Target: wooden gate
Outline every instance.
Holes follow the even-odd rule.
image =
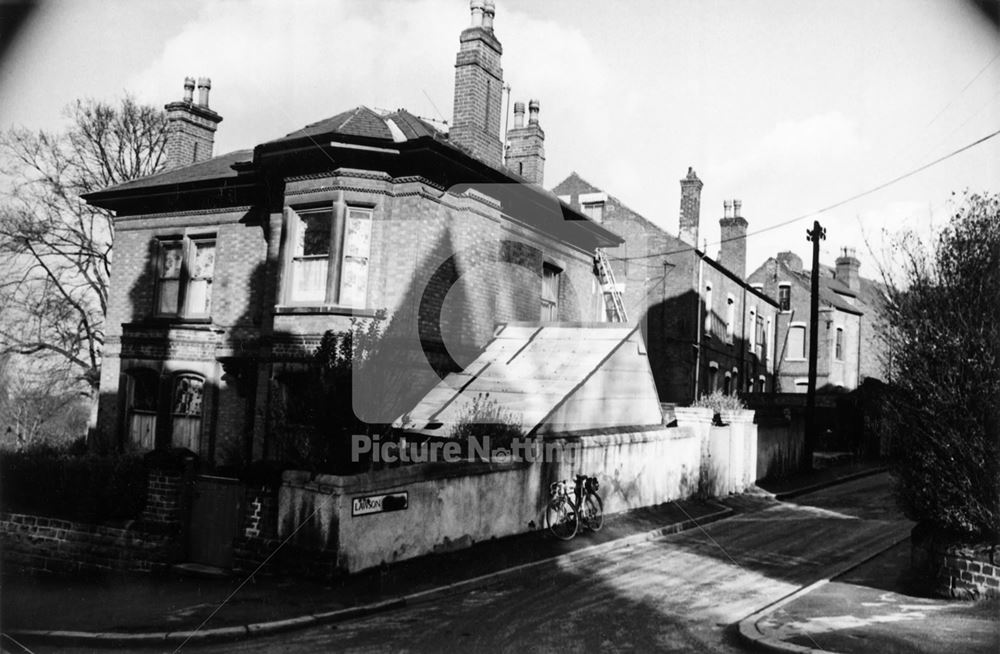
[[[236,536],[243,499],[243,488],[239,481],[235,479],[203,475],[196,478],[194,486],[189,537],[189,560],[194,563],[226,569],[231,568],[233,560],[233,543]]]

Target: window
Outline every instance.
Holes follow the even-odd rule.
[[[582,211],[587,217],[596,222],[601,223],[603,219],[604,202],[582,202]]]
[[[804,360],[806,357],[806,327],[802,324],[794,324],[789,327],[787,346],[786,360]]]
[[[711,284],[707,284],[705,288],[704,297],[705,309],[704,332],[709,335],[711,334],[713,321],[713,301],[712,288]]]
[[[130,371],[127,375],[127,403],[128,409],[126,419],[129,442],[140,449],[151,450],[155,448],[158,385],[159,379],[157,372],[153,370],[143,368]]]
[[[839,361],[843,361],[843,350],[844,330],[842,327],[838,327],[835,332],[834,355],[835,360]]]
[[[735,299],[730,294],[727,298],[726,329],[726,335],[727,343],[731,344],[733,343],[735,322]]]
[[[723,393],[727,395],[731,394],[732,390],[732,375],[730,372],[726,372],[724,380],[724,384]]]
[[[172,446],[177,447],[183,447],[199,454],[204,391],[204,379],[198,375],[185,374],[176,376],[174,385],[171,403],[172,433]]]
[[[779,309],[782,311],[790,311],[790,284],[780,284],[778,290],[778,297]]]
[[[718,364],[715,362],[710,362],[709,365],[707,390],[709,393],[713,392],[717,389],[718,381]]]
[[[162,316],[176,316],[194,318],[206,318],[210,316],[215,257],[215,241],[213,237],[185,237],[181,238],[164,239],[159,242],[159,259],[157,263],[157,287],[156,314]]]
[[[749,312],[748,327],[746,331],[747,343],[746,342],[747,349],[755,353],[758,353],[757,346],[759,342],[759,333],[756,307],[751,307]]]
[[[758,392],[762,393],[765,392],[766,378],[763,374],[758,377],[758,383],[757,388]]]
[[[541,307],[541,320],[546,321],[554,321],[558,319],[558,304],[561,270],[550,264],[544,262],[542,272]]]
[[[348,207],[343,212],[327,209],[300,211],[289,210],[289,228],[292,233],[292,248],[287,300],[292,303],[311,304],[333,304],[352,307],[363,307],[366,303],[372,220],[372,209]]]

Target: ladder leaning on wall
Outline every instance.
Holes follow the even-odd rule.
[[[628,322],[626,311],[622,294],[617,284],[610,264],[603,250],[599,248],[595,250],[595,268],[602,287],[606,310],[610,322]]]

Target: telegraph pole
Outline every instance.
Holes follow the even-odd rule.
[[[819,242],[826,239],[826,230],[820,226],[819,221],[814,221],[813,230],[807,230],[807,240],[811,241],[813,246],[812,252],[809,345],[809,357],[807,399],[805,422],[804,454],[806,469],[812,470],[813,455],[816,439],[815,403],[818,349],[817,345],[818,335],[819,285]]]

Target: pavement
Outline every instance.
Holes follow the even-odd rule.
[[[609,517],[604,530],[564,542],[535,533],[478,544],[469,549],[403,563],[325,584],[259,575],[250,580],[118,575],[85,579],[4,578],[0,587],[0,617],[4,634],[2,646],[18,652],[17,643],[41,643],[86,646],[184,645],[261,636],[356,618],[418,603],[429,598],[485,588],[514,575],[533,575],[610,552],[732,516],[751,513],[776,504],[774,497],[840,483],[879,471],[871,466],[851,466],[825,471],[770,487],[768,494],[733,497],[721,502],[683,501]],[[845,585],[873,592],[871,587],[837,578],[831,583],[792,591],[786,598],[753,615],[747,630],[762,647],[799,647],[803,637],[814,648],[813,640],[841,647],[839,637],[857,645],[870,630],[876,639],[880,628],[891,624],[872,613],[872,619],[847,629],[822,615],[827,606],[851,606],[855,598],[829,594]],[[990,629],[989,608],[946,601],[947,610],[937,609],[944,620],[970,620],[981,640],[997,633],[995,620]],[[912,651],[910,649],[844,649],[836,651]],[[895,607],[900,611],[911,611],[910,604],[900,600]],[[880,607],[866,599],[857,601],[874,611]],[[856,568],[855,562],[844,562],[843,570]]]
[[[779,652],[836,652],[844,654],[875,652],[886,654],[907,653],[943,654],[950,652],[969,654],[994,654],[1000,650],[1000,600],[969,602],[931,597],[909,568],[910,540],[906,538],[838,576],[812,584],[743,621],[740,626],[741,636],[758,649]]]

